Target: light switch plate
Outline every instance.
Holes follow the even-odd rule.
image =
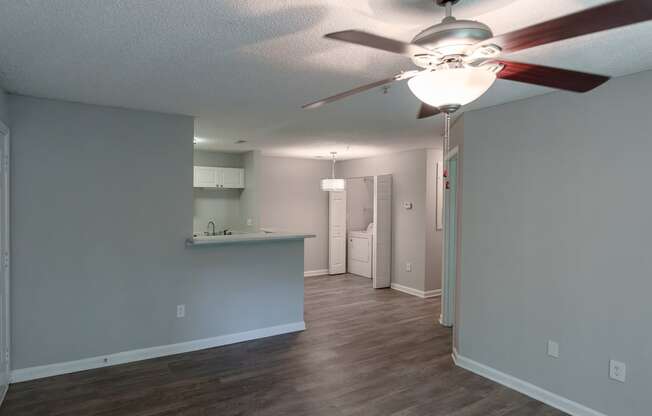
[[[610,360],[610,368],[609,377],[614,380],[625,383],[626,379],[626,365],[625,363],[613,360]]]
[[[548,355],[555,358],[559,358],[559,345],[556,341],[549,340],[548,342],[547,351]]]
[[[405,267],[406,272],[411,272],[412,270],[412,263],[408,262],[406,262]]]

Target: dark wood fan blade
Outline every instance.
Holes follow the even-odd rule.
[[[381,80],[368,84],[331,96],[324,99],[307,104],[303,105],[302,108],[307,109],[317,108],[321,106],[350,96],[359,93],[384,85],[388,84],[397,80],[400,79],[400,74],[393,77]]]
[[[495,37],[481,43],[491,43],[496,44],[502,48],[504,53],[509,53],[541,45],[602,31],[646,21],[652,20],[652,0],[621,0],[592,8],[576,13],[541,23]]]
[[[587,92],[601,85],[610,79],[610,77],[581,72],[537,65],[510,61],[500,60],[504,67],[497,75],[498,78],[525,83],[532,84],[576,92]]]
[[[420,46],[388,38],[357,30],[348,30],[324,35],[328,38],[369,47],[408,56],[432,55],[436,54],[432,51]]]
[[[430,117],[438,114],[442,112],[438,108],[422,103],[417,119],[421,119]]]

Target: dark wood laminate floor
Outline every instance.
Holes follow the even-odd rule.
[[[565,414],[455,366],[451,358],[451,331],[438,325],[439,299],[424,300],[392,290],[373,290],[368,279],[344,275],[336,277],[312,277],[306,279],[305,319],[309,330],[302,333],[285,335],[228,346],[12,385],[0,412],[0,416],[71,415],[123,416],[206,415],[319,415],[338,416],[369,415],[415,416],[419,415],[490,416],[559,416]]]

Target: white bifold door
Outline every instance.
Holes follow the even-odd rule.
[[[374,211],[373,220],[374,224],[372,241],[372,274],[373,288],[386,288],[391,286],[392,228],[392,174],[386,175],[374,176],[374,200],[373,207]],[[347,273],[347,195],[346,191],[329,192],[329,275]]]
[[[392,237],[392,174],[374,176],[374,210],[373,255],[372,275],[374,288],[385,288],[390,287],[391,281],[391,263],[392,249],[391,245]]]
[[[346,247],[347,237],[346,232],[347,218],[346,191],[331,191],[329,194],[329,267],[328,271],[329,275],[346,273]]]

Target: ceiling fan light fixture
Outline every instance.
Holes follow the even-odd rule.
[[[463,106],[475,100],[485,93],[493,84],[496,79],[495,67],[477,67],[465,66],[463,67],[439,69],[432,71],[425,71],[409,80],[408,85],[413,94],[421,101],[433,107],[440,108],[450,106]]]

